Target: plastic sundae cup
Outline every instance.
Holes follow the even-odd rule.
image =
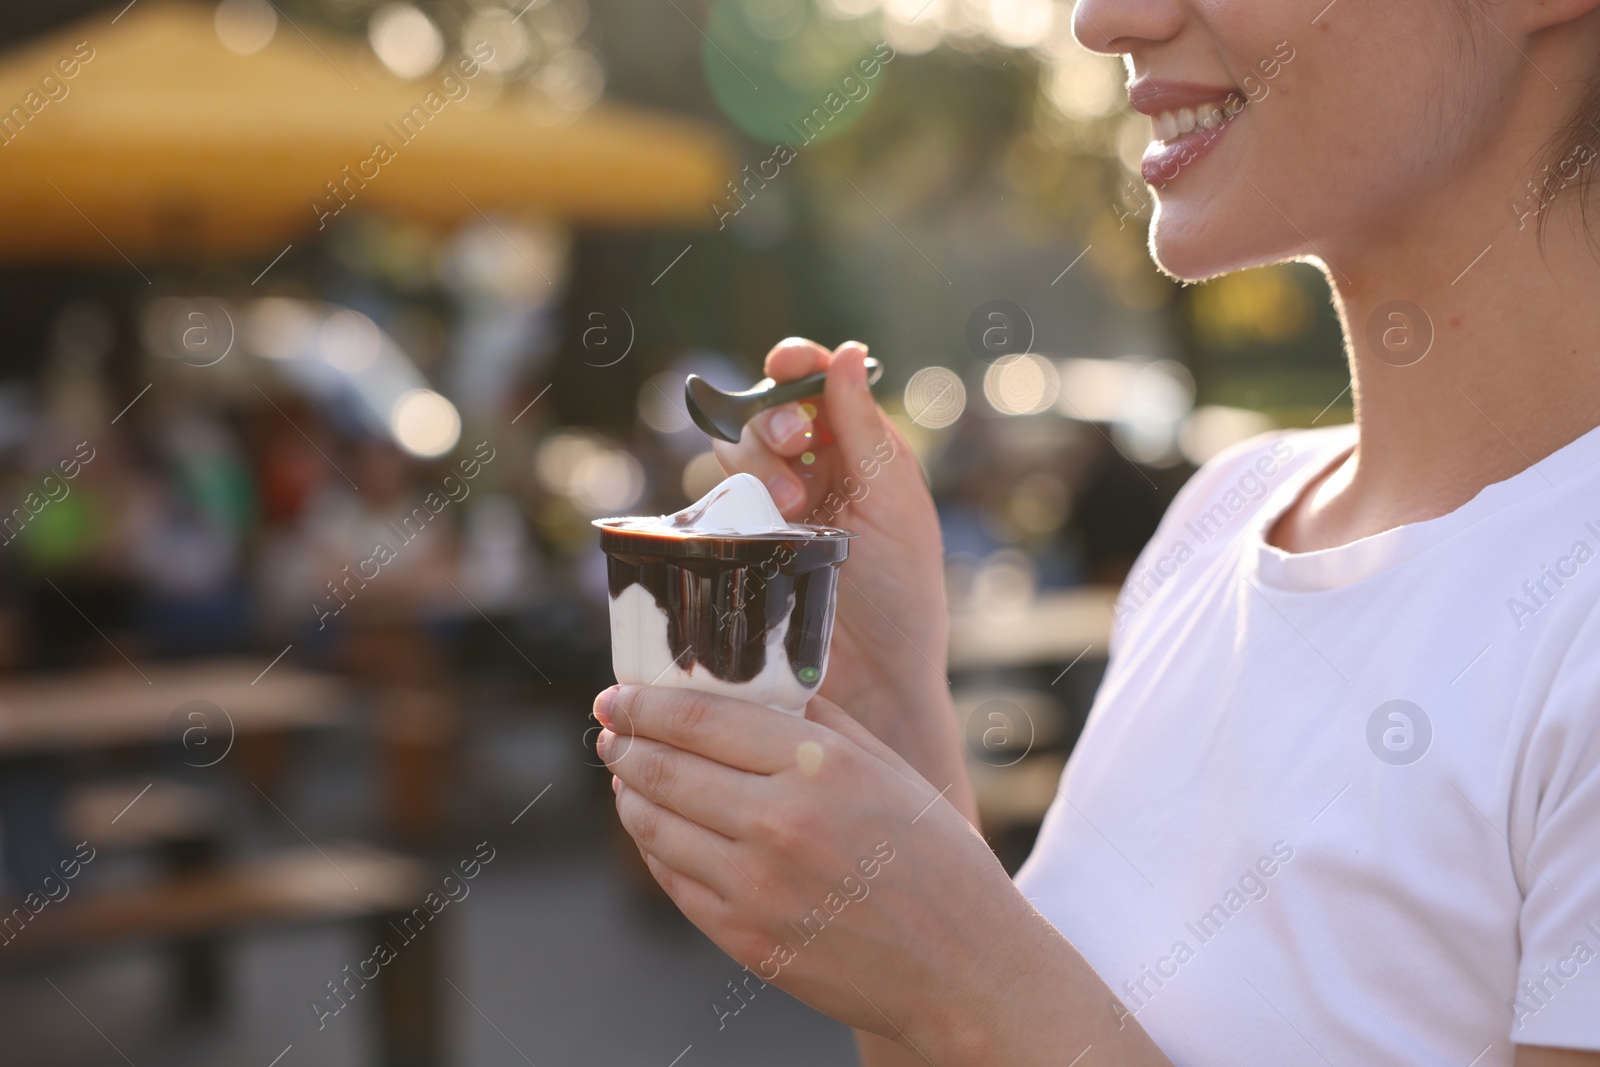
[[[826,675],[839,569],[847,555],[850,532],[836,528],[788,523],[780,514],[759,479],[741,473],[728,478],[702,500],[673,516],[597,519],[608,566],[613,665],[618,682],[686,688],[725,695],[799,715]]]

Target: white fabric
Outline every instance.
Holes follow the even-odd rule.
[[[1123,1000],[1107,1013],[1132,1013],[1179,1067],[1300,1064],[1511,1065],[1515,1042],[1600,1050],[1600,526],[1600,429],[1445,515],[1324,551],[1290,555],[1265,544],[1264,533],[1307,484],[1354,446],[1353,426],[1259,437],[1209,462],[1180,493],[1124,586],[1107,676],[1018,885]]]

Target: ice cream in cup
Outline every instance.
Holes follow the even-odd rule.
[[[838,577],[852,533],[838,528],[791,523],[783,518],[761,481],[750,474],[734,474],[686,510],[666,516],[597,519],[608,564],[613,666],[618,682],[687,688],[732,696],[791,714],[801,714],[826,673]]]

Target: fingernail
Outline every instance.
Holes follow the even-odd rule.
[[[607,759],[607,750],[612,740],[616,735],[608,728],[600,731],[595,742],[596,753],[603,761]]]
[[[599,693],[594,703],[593,712],[594,716],[603,726],[610,728],[613,724],[611,709],[620,686],[613,686]]]
[[[800,507],[805,501],[805,493],[797,478],[790,473],[778,473],[767,479],[766,485],[775,505],[784,513]]]
[[[799,411],[796,406],[785,405],[769,410],[766,416],[766,430],[770,445],[777,447],[807,429],[808,421]]]
[[[621,783],[621,779],[614,775],[611,784],[614,795],[620,795]]]

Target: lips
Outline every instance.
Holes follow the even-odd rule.
[[[1151,184],[1163,188],[1176,179],[1183,170],[1208,154],[1249,101],[1235,87],[1178,81],[1159,81],[1144,76],[1129,86],[1129,101],[1133,109],[1151,117],[1154,140],[1147,149],[1141,162],[1142,177]]]

